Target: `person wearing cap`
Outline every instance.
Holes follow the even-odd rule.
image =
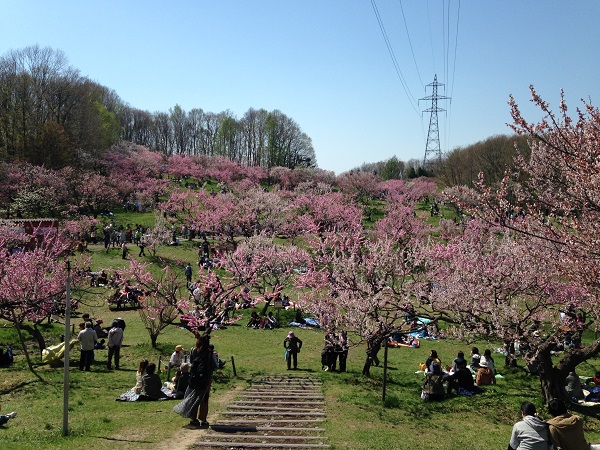
[[[494,375],[496,375],[496,372],[494,360],[491,354],[491,350],[490,349],[486,349],[483,355],[481,355],[480,362],[484,362],[485,361],[487,363],[487,367],[491,370]]]
[[[118,320],[114,320],[108,333],[108,354],[107,369],[112,371],[112,360],[114,355],[115,368],[118,370],[120,368],[119,364],[120,360],[120,349],[122,345],[124,334],[122,329]]]
[[[475,382],[477,386],[488,385],[495,384],[495,376],[492,370],[488,366],[487,360],[482,359],[479,364],[480,368],[477,370]]]
[[[97,340],[97,336],[95,332],[92,327],[92,322],[87,321],[85,324],[84,329],[80,331],[77,338],[81,345],[81,349],[80,360],[79,366],[80,370],[90,371],[90,367],[92,362],[94,358],[94,352],[95,344]]]
[[[293,359],[293,369],[297,369],[297,354],[299,353],[302,346],[302,341],[297,337],[295,335],[293,331],[290,331],[286,337],[283,342],[284,347],[286,350],[285,357],[287,364],[287,369],[290,370],[291,369],[292,361]]]
[[[176,345],[175,350],[172,355],[171,355],[169,364],[171,368],[179,368],[184,361],[183,345]]]

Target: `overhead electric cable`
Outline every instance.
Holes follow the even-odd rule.
[[[415,56],[410,35],[407,24],[406,19],[403,8],[402,1],[403,0],[399,0],[399,2],[402,14],[404,24],[411,52],[415,66],[421,85],[424,87],[424,84],[421,77]]]
[[[446,144],[446,148],[449,149],[450,131],[451,124],[452,106],[452,101],[455,76],[456,65],[457,55],[458,39],[459,31],[460,17],[461,1],[459,0],[458,1],[456,24],[455,44],[453,64],[452,71],[452,75],[450,87],[450,103],[448,109],[447,115],[448,119],[447,121]]]
[[[378,21],[379,26],[385,41],[391,58],[397,74],[400,80],[406,95],[414,111],[420,116],[417,103],[410,91],[398,64],[386,32],[376,4],[375,0],[371,0],[372,6]]]
[[[432,56],[432,60],[434,71],[434,73],[437,72],[435,56],[432,32],[431,19],[429,7],[429,0],[427,0],[427,13],[429,30],[430,44]]]

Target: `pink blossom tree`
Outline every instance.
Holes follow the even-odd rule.
[[[313,241],[310,248],[312,260],[306,273],[298,277],[297,287],[306,289],[300,302],[303,308],[314,314],[327,328],[352,330],[363,341],[374,347],[380,345],[392,331],[401,327],[405,316],[412,311],[412,305],[417,304],[428,289],[428,281],[423,269],[424,265],[421,255],[424,233],[417,233],[414,239],[397,240],[393,235],[375,237],[364,230],[328,233]],[[370,361],[368,357],[363,373],[369,374]]]
[[[563,342],[563,315],[570,314],[590,301],[587,290],[564,279],[557,251],[550,255],[547,248],[531,245],[528,237],[494,227],[490,227],[477,220],[471,220],[463,231],[443,243],[436,243],[427,249],[428,268],[432,283],[429,294],[423,297],[420,307],[424,313],[455,325],[453,332],[460,337],[473,336],[504,342],[507,351],[514,342],[519,342],[529,367],[537,369],[540,364],[552,364],[550,354],[546,354],[540,350],[547,347],[554,349]],[[547,399],[559,396],[568,370],[562,369],[556,378],[542,377],[543,391]],[[543,323],[548,331],[538,330],[538,325]],[[514,356],[509,354],[507,364]]]
[[[34,370],[21,331],[25,330],[37,341],[40,351],[45,348],[45,340],[39,325],[51,315],[64,313],[66,281],[68,271],[65,258],[70,252],[71,241],[62,233],[50,231],[44,234],[43,240],[2,227],[0,235],[0,317],[15,326],[19,334],[30,370]],[[75,265],[72,275],[72,282],[74,286],[78,283],[80,270],[87,261],[81,260]]]
[[[308,265],[309,257],[306,251],[294,245],[284,245],[275,243],[273,238],[263,235],[259,235],[250,238],[243,242],[235,251],[226,255],[223,266],[231,275],[232,279],[240,286],[246,286],[263,297],[266,303],[261,314],[265,314],[274,294],[281,292],[285,286],[289,286],[295,275]]]
[[[124,283],[136,286],[143,293],[138,298],[141,308],[139,312],[141,320],[149,334],[152,347],[156,348],[158,336],[165,328],[175,323],[181,315],[186,314],[189,310],[189,302],[187,296],[182,291],[182,285],[177,273],[168,266],[164,267],[158,275],[154,275],[149,271],[148,264],[142,264],[132,258],[129,267],[119,274]]]
[[[513,128],[516,132],[530,137],[529,148],[520,150],[513,170],[508,172],[498,186],[487,185],[481,176],[476,186],[477,192],[471,204],[463,203],[462,208],[472,215],[527,237],[523,242],[530,252],[535,248],[541,264],[558,264],[560,278],[582,293],[576,300],[567,302],[585,313],[586,320],[580,332],[598,323],[598,303],[590,300],[598,297],[600,273],[600,167],[598,163],[600,144],[600,110],[587,103],[583,103],[583,108],[576,111],[576,120],[569,116],[566,103],[562,94],[558,115],[554,114],[547,103],[531,87],[532,101],[546,116],[538,123],[530,123],[524,119],[514,99],[510,100]],[[534,357],[539,363],[544,397],[565,396],[562,382],[566,373],[600,352],[600,340],[595,341],[584,348],[567,351],[557,363],[553,364],[550,356],[554,343],[552,339],[546,339],[535,348]],[[555,302],[557,309],[562,301],[558,295]]]

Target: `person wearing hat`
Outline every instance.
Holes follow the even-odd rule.
[[[293,369],[297,369],[297,354],[299,353],[302,346],[302,341],[297,337],[295,335],[293,331],[290,331],[286,337],[283,342],[284,347],[286,350],[285,357],[287,364],[287,369],[290,370],[291,369],[292,359],[293,361]]]
[[[172,355],[171,355],[169,364],[171,368],[179,368],[184,361],[183,345],[176,345],[175,350]]]
[[[492,370],[488,366],[487,361],[482,359],[479,364],[480,368],[477,370],[476,377],[475,381],[477,386],[488,385],[495,384],[495,376]]]

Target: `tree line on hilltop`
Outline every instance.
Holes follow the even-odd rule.
[[[0,159],[11,161],[22,161],[57,169],[69,166],[77,167],[90,156],[99,157],[112,146],[124,140],[147,147],[166,156],[174,155],[197,156],[221,156],[242,165],[268,167],[316,167],[317,163],[311,139],[294,120],[278,110],[250,109],[239,120],[229,111],[214,113],[195,108],[187,113],[177,104],[167,112],[149,112],[132,107],[123,101],[115,91],[81,75],[78,70],[70,66],[63,51],[33,46],[20,50],[12,50],[0,58]]]

